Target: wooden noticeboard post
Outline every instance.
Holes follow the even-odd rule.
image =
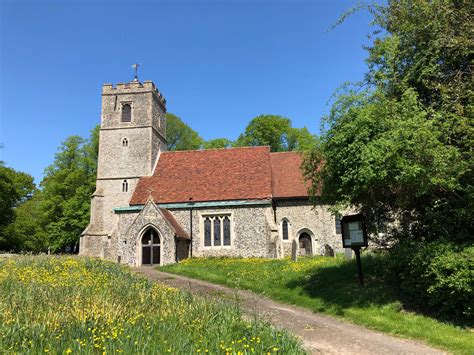
[[[343,247],[346,248],[350,248],[354,251],[356,255],[357,265],[357,270],[360,284],[363,285],[363,279],[361,262],[360,257],[360,248],[367,247],[367,233],[366,228],[365,219],[363,214],[357,214],[353,215],[343,216],[341,220],[342,237]]]

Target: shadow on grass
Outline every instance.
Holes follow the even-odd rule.
[[[291,289],[299,290],[302,295],[315,299],[319,299],[318,305],[313,308],[317,311],[330,311],[338,315],[343,315],[346,310],[351,307],[362,308],[377,307],[391,309],[396,312],[404,311],[412,312],[465,328],[473,327],[471,323],[455,318],[447,318],[433,312],[412,305],[406,302],[401,296],[394,280],[390,277],[387,266],[389,256],[381,254],[366,254],[361,257],[364,282],[364,286],[359,285],[355,259],[342,261],[331,265],[314,267],[308,274],[288,282],[286,286]]]
[[[364,286],[360,285],[358,279],[355,259],[353,260],[340,262],[334,265],[322,266],[318,266],[311,270],[309,274],[289,282],[285,285],[291,289],[300,289],[301,293],[312,298],[319,298],[326,309],[330,307],[333,312],[337,314],[342,314],[345,309],[352,307],[357,307],[364,308],[372,306],[388,306],[400,309],[401,305],[395,288],[390,286],[386,279],[384,264],[384,256],[374,255],[366,255],[362,257],[362,267],[364,279]]]

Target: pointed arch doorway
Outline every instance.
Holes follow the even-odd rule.
[[[161,261],[161,240],[158,232],[152,228],[148,228],[142,236],[141,241],[141,246],[142,250],[141,257],[141,265],[159,265]]]
[[[312,255],[312,242],[311,237],[308,233],[304,232],[299,235],[299,254],[302,256],[308,256]]]

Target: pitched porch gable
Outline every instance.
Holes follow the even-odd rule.
[[[141,265],[141,240],[145,232],[150,228],[154,229],[158,233],[161,243],[161,259],[160,264],[167,264],[175,262],[176,258],[176,238],[185,239],[190,238],[173,217],[169,211],[158,208],[150,198],[141,211],[137,215],[127,229],[121,236],[119,243],[119,254],[121,254],[124,262],[138,266]]]

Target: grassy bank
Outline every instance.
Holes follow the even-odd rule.
[[[197,353],[249,354],[254,353],[303,353],[302,349],[296,340],[290,336],[258,321],[250,323],[242,320],[240,312],[235,305],[211,302],[159,284],[151,283],[131,273],[127,269],[116,264],[91,259],[64,257],[20,257],[0,260],[0,353],[52,353],[56,354],[83,353],[105,354],[110,353],[161,353],[186,354]]]
[[[365,279],[365,287],[360,287],[357,282],[356,269],[354,261],[348,261],[341,257],[335,258],[319,257],[301,258],[296,262],[292,262],[288,259],[279,260],[269,259],[237,259],[233,258],[189,259],[178,264],[161,267],[160,270],[184,275],[237,288],[251,290],[282,302],[298,305],[312,310],[338,316],[364,326],[399,336],[422,340],[431,345],[458,353],[471,353],[474,346],[474,334],[471,330],[444,323],[435,319],[408,311],[404,308],[395,291],[384,278],[383,269],[383,258],[372,256],[365,256],[362,261]]]

